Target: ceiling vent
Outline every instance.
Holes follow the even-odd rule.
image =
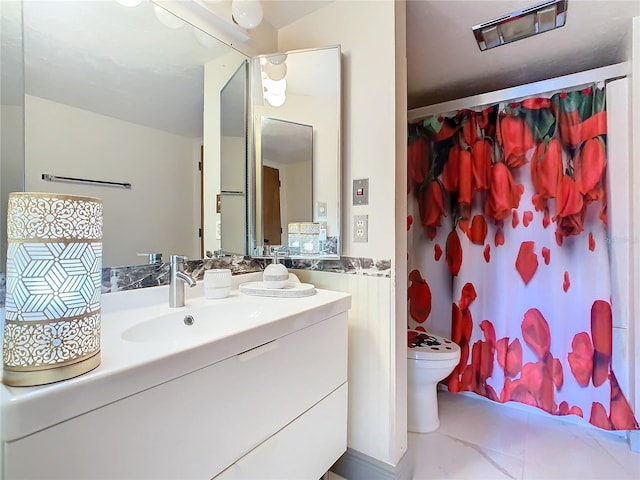
[[[473,32],[479,47],[482,51],[558,28],[565,25],[568,0],[553,0],[531,7],[494,19],[472,27]]]

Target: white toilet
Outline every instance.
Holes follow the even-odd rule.
[[[409,330],[408,367],[408,428],[409,432],[423,433],[432,432],[439,427],[437,396],[437,383],[446,378],[453,370],[460,360],[460,349],[458,345],[446,338],[424,332]]]

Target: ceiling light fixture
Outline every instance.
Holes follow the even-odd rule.
[[[489,49],[558,28],[565,25],[568,0],[553,0],[509,14],[472,27],[473,33],[481,51]]]
[[[262,20],[263,16],[263,8],[260,0],[232,0],[231,9],[232,7],[232,17],[234,21],[242,27],[248,29],[256,28]]]

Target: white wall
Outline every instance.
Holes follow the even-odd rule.
[[[343,203],[342,207],[343,255],[356,257],[391,258],[394,253],[394,237],[389,234],[395,208],[395,115],[396,87],[406,89],[406,85],[396,85],[394,2],[390,0],[362,2],[358,1],[339,0],[278,31],[278,51],[319,47],[341,44],[343,56],[342,107]],[[368,206],[351,206],[352,179],[369,178],[370,200]],[[355,214],[369,214],[369,243],[354,243],[352,236],[352,219]]]
[[[397,61],[396,54],[403,55],[406,40],[404,28],[404,2],[385,1],[365,2],[339,0],[278,31],[278,50],[282,51],[340,44],[343,52],[342,109],[342,153],[343,157],[342,208],[343,255],[379,259],[393,259],[392,278],[363,278],[357,275],[311,274],[308,279],[313,283],[354,294],[353,306],[350,312],[349,391],[350,402],[348,447],[390,465],[397,465],[406,449],[406,265],[406,210],[402,200],[406,195],[406,132],[406,82],[404,57]],[[354,214],[369,214],[369,243],[354,243],[352,237],[352,219]],[[352,180],[369,177],[369,206],[351,206]],[[397,245],[397,238],[403,245]]]
[[[162,253],[166,260],[170,254],[183,254],[195,258],[199,257],[197,234],[199,212],[194,211],[194,205],[199,205],[199,192],[195,189],[201,139],[190,139],[25,94],[25,190],[91,196],[103,199],[103,266],[127,265],[145,263],[136,253]],[[132,183],[131,190],[64,183],[46,182],[41,179],[43,172],[54,175]]]
[[[287,229],[288,223],[305,221],[307,222],[312,220],[312,201],[308,185],[299,179],[310,178],[312,174],[312,166],[310,162],[303,161],[289,164],[284,166],[280,171],[281,189],[281,203],[282,209],[281,214],[283,233],[282,243],[287,245]]]
[[[23,140],[24,111],[23,106],[9,105],[0,105],[0,130],[1,134],[0,143],[0,197],[2,204],[0,208],[0,220],[0,238],[6,241],[6,221],[7,199],[9,193],[23,190],[23,171],[24,145]],[[6,266],[6,244],[3,240],[0,244],[2,248],[0,254],[0,271],[4,273]]]
[[[395,235],[395,254],[393,260],[395,307],[395,342],[396,362],[395,371],[396,393],[395,457],[399,459],[407,447],[407,396],[407,363],[406,359],[407,339],[407,260],[408,250],[406,229],[407,215],[407,120],[407,82],[406,5],[404,1],[395,2],[395,15],[396,101],[395,112],[396,144]]]
[[[264,157],[263,165],[279,170],[279,178],[281,186],[280,191],[280,216],[282,231],[280,245],[288,245],[288,223],[297,222],[308,222],[312,221],[312,204],[311,191],[308,183],[299,179],[304,179],[311,178],[312,174],[312,167],[311,162],[280,163]]]
[[[630,78],[631,84],[630,88],[631,94],[630,111],[631,139],[631,155],[632,193],[631,198],[632,228],[633,274],[631,278],[633,296],[632,294],[631,316],[634,320],[630,325],[632,341],[631,345],[634,361],[631,366],[631,375],[636,379],[635,386],[635,393],[630,400],[637,417],[640,413],[640,374],[640,221],[638,217],[640,210],[640,189],[636,187],[640,184],[640,53],[640,17],[633,18],[631,52],[632,72]]]
[[[632,398],[635,381],[632,374],[630,348],[631,341],[630,330],[633,320],[631,316],[632,296],[632,234],[631,227],[632,223],[631,194],[633,187],[631,180],[631,144],[629,116],[629,80],[624,78],[608,82],[606,89],[607,116],[608,200],[607,211],[609,235],[608,243],[611,266],[611,279],[613,322],[613,360],[612,369],[617,375],[617,379],[625,396]]]
[[[18,41],[23,37],[20,30],[22,23],[22,4],[17,1],[0,1],[0,16],[2,23],[0,30],[0,41],[2,45],[1,57],[2,79],[0,83],[0,274],[4,275],[6,268],[6,254],[7,244],[6,227],[7,201],[9,193],[23,190],[23,175],[22,168],[24,157],[24,151],[23,134],[24,122],[23,96],[24,90],[22,43]]]

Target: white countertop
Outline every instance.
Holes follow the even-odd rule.
[[[236,288],[239,283],[260,279],[260,273],[235,276],[230,296],[224,299],[208,300],[203,296],[203,282],[199,281],[194,289],[187,288],[186,306],[178,308],[168,308],[168,286],[154,287],[102,295],[101,365],[90,372],[74,378],[51,384],[33,387],[16,387],[0,386],[0,440],[5,441],[15,440],[66,420],[194,371],[306,327],[351,308],[351,298],[349,294],[318,289],[316,295],[300,298],[255,297],[240,294]],[[151,327],[156,318],[160,329],[171,321],[169,335],[159,336],[153,341],[140,341],[145,327]],[[185,326],[181,320],[185,314],[195,317],[195,326]],[[124,334],[125,338],[137,338],[137,341],[124,340],[123,333],[127,331],[136,333],[131,327],[137,328],[137,335]],[[178,327],[173,322],[168,315],[177,317]],[[234,314],[240,309],[241,315]]]

